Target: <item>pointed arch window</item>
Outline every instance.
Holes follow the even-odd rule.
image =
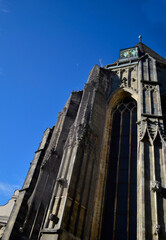
[[[137,222],[136,218],[137,214],[137,203],[136,205],[137,197],[137,186],[136,188],[137,180],[137,130],[136,123],[137,119],[136,102],[131,98],[126,98],[120,102],[112,112],[111,118],[112,120],[112,129],[110,147],[110,154],[108,166],[107,184],[105,194],[105,200],[103,220],[102,235],[102,240],[123,240],[136,239],[136,228]]]

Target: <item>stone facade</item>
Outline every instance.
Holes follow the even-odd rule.
[[[165,176],[166,166],[165,157],[166,151],[164,126],[166,109],[165,105],[166,99],[166,60],[145,45],[141,42],[134,48],[123,52],[125,56],[132,51],[136,51],[136,55],[121,58],[114,63],[103,68],[95,65],[83,90],[79,92],[72,92],[68,101],[59,116],[56,125],[51,129],[45,131],[40,145],[35,155],[23,187],[20,192],[4,233],[2,240],[32,239],[51,240],[73,240],[126,239],[149,240],[166,239],[166,180]]]
[[[5,229],[10,216],[16,201],[17,197],[19,193],[19,192],[17,189],[14,193],[14,194],[10,200],[9,199],[8,203],[2,206],[0,206],[0,240],[2,237]]]

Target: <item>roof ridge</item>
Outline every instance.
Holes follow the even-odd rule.
[[[156,59],[158,61],[166,64],[166,59],[157,53],[146,45],[144,43],[140,42],[134,46],[138,46],[141,53],[143,54],[147,53],[148,54],[152,57]]]

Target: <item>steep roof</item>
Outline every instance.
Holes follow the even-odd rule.
[[[141,55],[145,55],[146,53],[148,54],[159,62],[166,64],[166,59],[161,56],[154,51],[150,48],[141,42],[140,42],[135,46],[138,46],[140,51]]]

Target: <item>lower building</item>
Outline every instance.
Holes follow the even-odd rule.
[[[0,206],[0,239],[1,239],[3,235],[8,221],[14,206],[18,195],[19,193],[19,192],[17,189],[14,193],[14,194],[10,200],[9,199],[8,203],[2,206]]]

